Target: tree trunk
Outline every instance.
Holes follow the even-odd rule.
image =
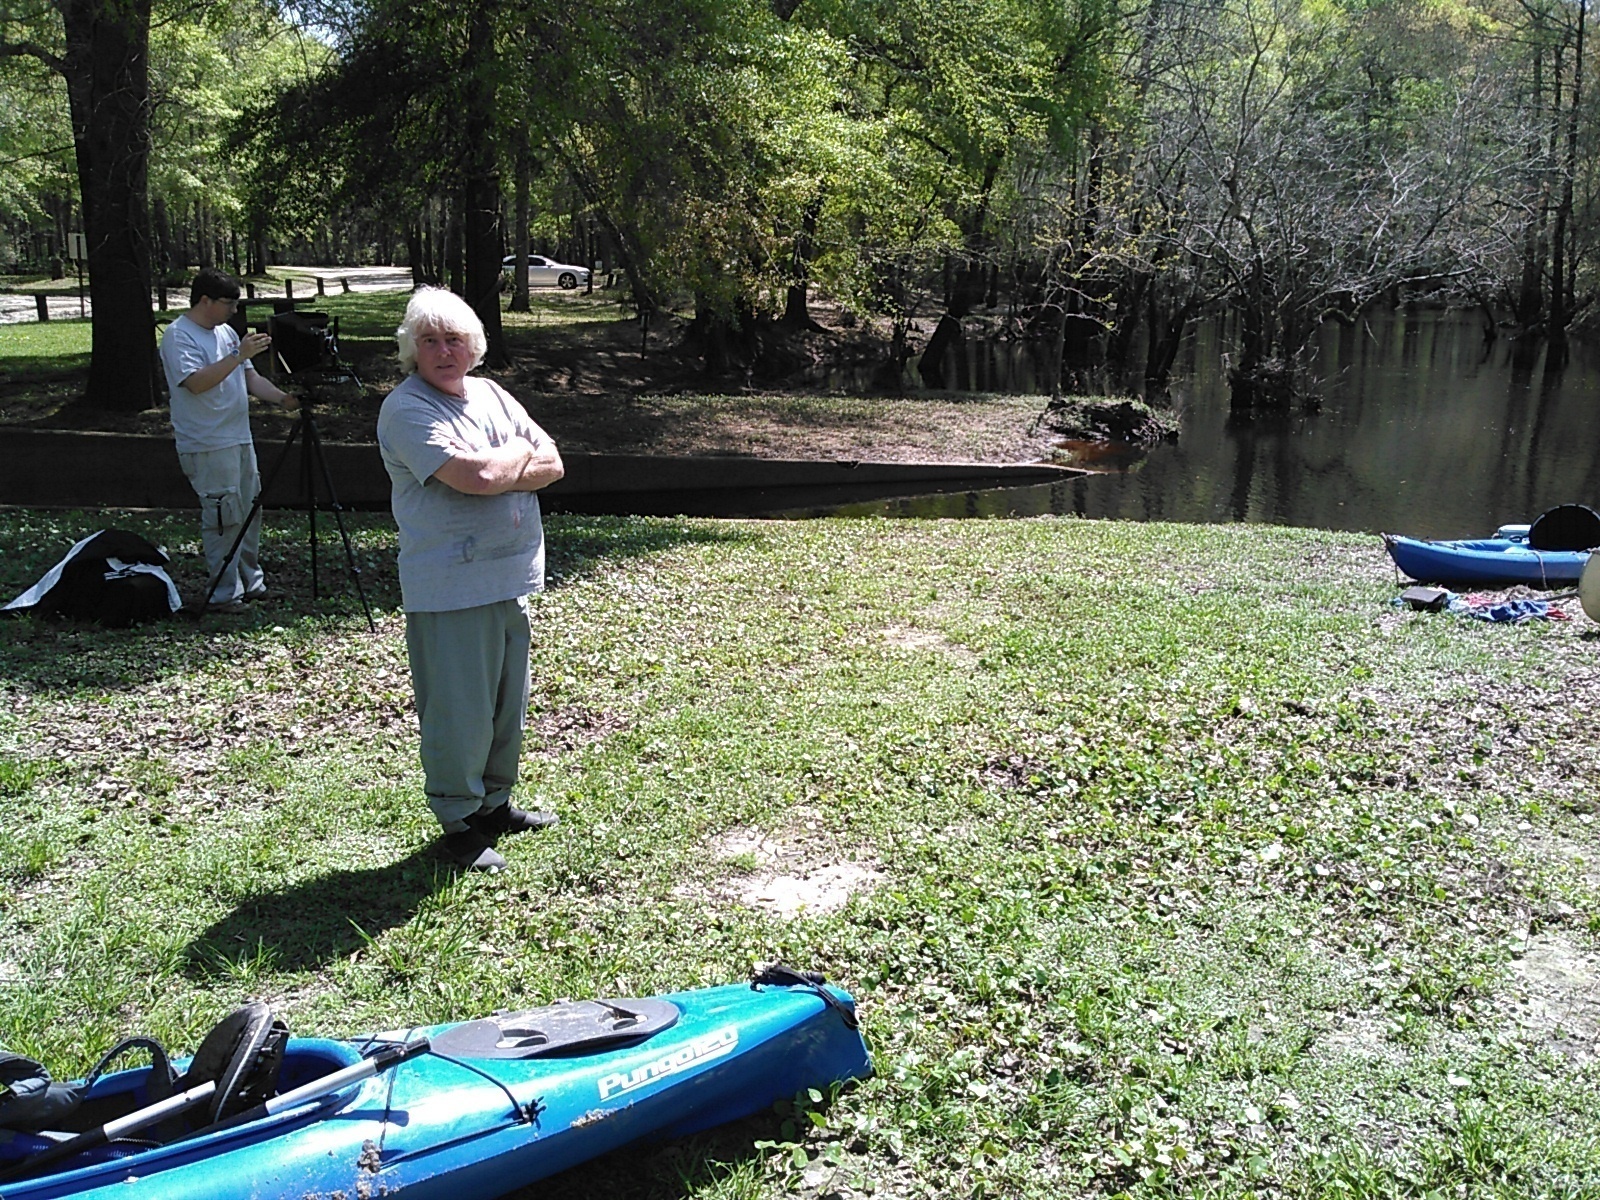
[[[213,268],[217,265],[214,253],[214,240],[212,235],[211,216],[209,208],[201,201],[197,200],[195,204],[195,214],[198,248],[198,264],[203,268]]]
[[[987,214],[993,188],[1005,156],[997,151],[992,153],[986,165],[976,208],[963,223],[965,253],[961,260],[953,263],[946,259],[946,305],[948,313],[957,320],[969,314],[984,297],[987,268],[990,252]]]
[[[252,274],[265,274],[269,259],[269,250],[266,218],[259,214],[252,218],[250,236],[250,268]]]
[[[148,42],[151,0],[56,0],[66,35],[65,69],[87,240],[92,339],[87,400],[93,406],[129,411],[142,411],[156,404],[158,368],[151,302],[150,241],[147,188],[150,147],[148,69]]]
[[[823,191],[820,186],[803,213],[801,228],[795,240],[792,261],[792,281],[787,290],[785,310],[782,320],[785,325],[799,329],[814,328],[808,309],[809,262],[812,254],[816,230],[824,197]]]
[[[925,347],[918,364],[918,371],[926,387],[937,389],[945,387],[946,379],[943,359],[948,348],[961,342],[963,337],[960,321],[947,311],[941,318],[933,334]]]
[[[1546,239],[1549,204],[1548,181],[1539,183],[1534,199],[1534,208],[1524,232],[1520,281],[1512,310],[1520,333],[1525,334],[1541,326],[1544,314],[1543,280],[1548,246]],[[1534,52],[1533,93],[1535,106],[1544,104],[1543,85],[1544,58],[1541,50]],[[1540,135],[1534,134],[1536,145],[1529,148],[1539,157],[1548,159],[1544,152]]]
[[[448,204],[444,225],[444,254],[443,275],[447,287],[459,295],[465,295],[465,282],[462,209],[464,197],[458,195],[453,203]]]
[[[157,281],[165,281],[170,275],[172,270],[171,253],[171,238],[167,208],[164,198],[157,197],[152,206],[152,213],[154,240],[154,255],[152,263],[152,274]]]
[[[512,296],[509,307],[513,311],[527,313],[530,309],[530,299],[527,261],[529,249],[530,189],[532,162],[525,133],[518,137],[515,164],[514,252],[516,256]]]
[[[408,224],[405,231],[406,252],[411,271],[413,288],[420,286],[425,282],[424,244],[422,224],[419,220]]]
[[[1585,6],[1580,3],[1572,70],[1571,93],[1567,109],[1556,206],[1551,239],[1551,292],[1547,367],[1554,369],[1564,366],[1567,358],[1567,329],[1573,318],[1577,248],[1568,246],[1574,203],[1574,180],[1577,170],[1582,73],[1584,66]],[[1558,111],[1561,97],[1558,65],[1556,93]]]
[[[488,344],[485,362],[492,367],[503,367],[510,362],[505,344],[500,310],[501,246],[499,150],[496,135],[497,90],[494,81],[494,30],[488,5],[480,3],[473,12],[467,54],[467,109],[464,122],[465,141],[468,148],[464,186],[464,288],[462,294],[482,322]]]

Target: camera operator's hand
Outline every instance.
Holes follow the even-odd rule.
[[[269,334],[253,332],[245,334],[240,340],[239,352],[243,358],[254,358],[269,347],[272,339]]]
[[[246,386],[249,394],[258,399],[284,406],[285,410],[293,411],[297,410],[300,402],[296,396],[279,388],[257,371],[248,371],[246,381]]]

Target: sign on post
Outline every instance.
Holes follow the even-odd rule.
[[[87,260],[87,247],[85,234],[81,232],[68,232],[67,237],[67,258],[80,262]]]

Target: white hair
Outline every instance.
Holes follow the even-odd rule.
[[[408,303],[402,323],[396,330],[400,365],[408,375],[416,370],[416,339],[426,332],[453,333],[465,337],[472,355],[471,370],[483,361],[487,350],[487,340],[480,318],[464,300],[446,289],[435,287],[422,287],[415,291]]]

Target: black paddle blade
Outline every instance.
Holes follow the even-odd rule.
[[[445,1056],[472,1059],[522,1059],[591,1052],[650,1037],[676,1023],[681,1011],[668,1001],[628,998],[612,1000],[563,1001],[546,1007],[496,1015],[455,1026],[432,1038],[432,1051]]]

